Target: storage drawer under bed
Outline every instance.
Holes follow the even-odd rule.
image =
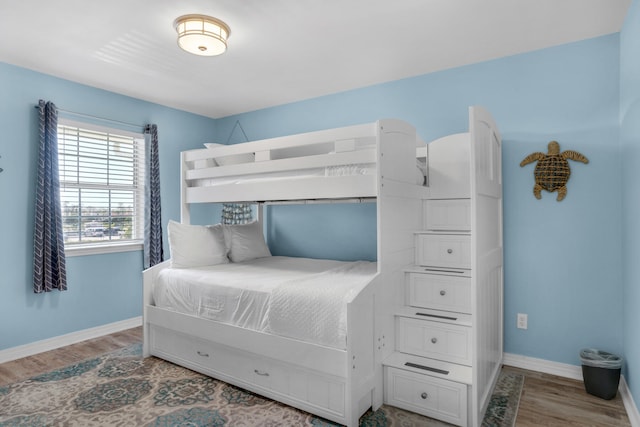
[[[280,400],[295,406],[295,401],[321,409],[338,417],[345,417],[345,382],[340,378],[319,374],[302,367],[298,367],[286,364],[254,354],[227,347],[192,336],[151,325],[150,330],[151,335],[150,344],[152,354],[205,374],[267,396],[275,394],[289,398]]]

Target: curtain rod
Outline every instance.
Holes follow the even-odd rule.
[[[122,121],[106,118],[101,117],[73,111],[63,109],[57,107],[55,108],[60,112],[87,118],[94,119],[107,122],[116,123],[138,128],[144,128],[144,125],[138,124],[134,124]],[[35,105],[34,108],[38,109],[40,105]]]

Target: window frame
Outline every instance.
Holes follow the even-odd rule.
[[[145,162],[146,148],[146,139],[141,127],[139,131],[130,131],[119,128],[99,125],[89,122],[82,121],[64,118],[58,118],[58,134],[61,126],[76,128],[82,131],[96,132],[113,134],[119,136],[131,137],[140,141],[140,146],[136,146],[136,153],[142,154],[137,161],[137,166],[141,171],[138,176],[140,191],[136,191],[134,204],[140,208],[140,212],[136,215],[142,228],[142,234],[144,233],[144,205],[146,178],[146,166]],[[141,238],[122,241],[114,240],[98,243],[94,242],[73,244],[64,243],[66,257],[126,252],[135,251],[140,251],[144,249],[144,239],[143,234]],[[63,180],[60,177],[60,191],[62,192],[65,187]],[[60,160],[61,156],[60,149],[60,140],[58,140],[58,155]],[[61,162],[59,162],[59,171],[62,171]],[[77,188],[82,188],[81,183]]]

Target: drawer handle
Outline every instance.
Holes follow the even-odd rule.
[[[437,342],[437,338],[433,337],[431,340],[431,343],[436,344]]]
[[[428,394],[425,392],[424,391],[421,395],[422,400],[423,399],[427,399],[428,398]]]
[[[450,254],[454,253],[453,252],[453,249],[447,249],[447,253]]]
[[[197,354],[202,357],[209,357],[209,354],[208,353],[200,352],[202,351],[197,351]]]
[[[440,293],[441,296],[445,296],[446,295],[446,291],[445,290],[441,290]]]
[[[416,312],[416,315],[419,316],[429,317],[441,319],[452,320],[457,320],[457,318],[455,317],[438,315],[430,314],[426,313]]]
[[[256,373],[258,375],[268,377],[269,375],[270,374],[266,372],[262,372],[256,369],[254,369],[254,373]]]

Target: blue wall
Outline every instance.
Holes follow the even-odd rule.
[[[39,99],[52,100],[59,108],[134,124],[157,123],[159,131],[163,222],[179,218],[179,151],[199,147],[201,143],[212,140],[214,120],[175,110],[0,63],[0,127],[3,131],[0,141],[0,165],[4,170],[0,177],[0,350],[135,317],[141,315],[141,292],[142,251],[68,258],[67,263],[69,291],[35,295],[32,290],[32,264],[34,195],[37,157],[37,112],[34,107]],[[206,211],[195,215],[206,216]],[[118,123],[105,123],[117,127]]]
[[[623,268],[624,334],[624,352],[626,359],[626,378],[637,406],[640,406],[640,335],[637,330],[640,323],[640,284],[638,271],[636,267],[640,258],[640,188],[640,170],[638,166],[640,162],[640,2],[634,0],[629,10],[621,35],[621,80],[620,84],[621,102],[620,114],[621,126],[622,176],[622,207],[623,217],[622,226],[624,230],[622,244]]]
[[[217,140],[226,141],[236,121],[240,122],[250,140],[371,121],[385,117],[401,118],[415,125],[425,141],[448,134],[467,130],[467,106],[477,104],[485,106],[492,112],[503,134],[505,275],[505,351],[512,353],[577,365],[580,348],[594,346],[614,352],[622,352],[621,216],[620,163],[618,139],[619,79],[619,38],[617,34],[515,56],[221,119],[216,122]],[[322,256],[333,250],[342,254],[352,241],[361,242],[371,239],[370,233],[374,230],[375,214],[365,205],[347,208],[332,206],[339,219],[328,219],[328,208],[305,207],[305,218],[295,220],[292,227],[275,231],[277,238],[272,247],[274,253],[288,254],[294,246],[296,253],[309,256]],[[561,148],[580,151],[590,159],[590,164],[573,163],[567,199],[559,203],[554,194],[544,193],[541,201],[533,197],[533,165],[521,169],[519,162],[531,152],[546,151],[549,140],[559,140]],[[516,313],[528,313],[529,330],[516,329]],[[275,218],[293,222],[301,208],[294,207],[291,214],[274,212]],[[357,230],[356,236],[342,234],[346,230]],[[343,215],[346,208],[357,216]]]

